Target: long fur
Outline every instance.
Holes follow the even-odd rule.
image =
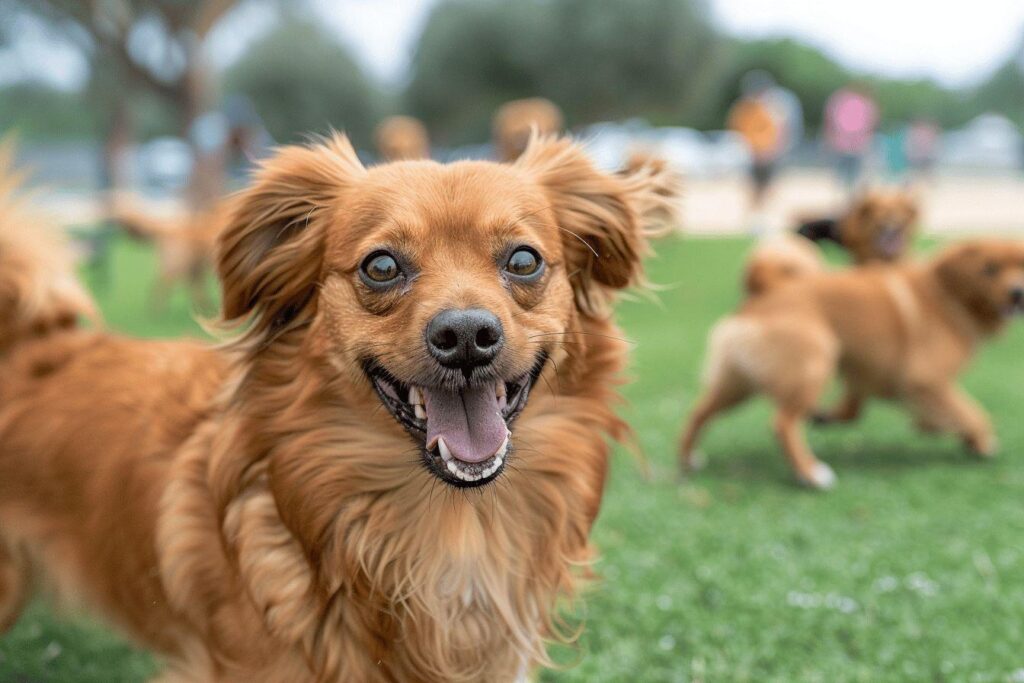
[[[566,636],[557,609],[575,594],[593,554],[587,536],[601,504],[609,444],[627,430],[614,411],[626,350],[608,309],[614,291],[638,280],[646,243],[643,207],[653,205],[657,184],[602,174],[568,141],[535,139],[518,164],[406,162],[364,170],[346,139],[337,137],[310,148],[286,148],[270,159],[238,198],[220,240],[218,265],[223,287],[223,322],[242,328],[234,342],[220,349],[182,342],[143,342],[100,333],[70,332],[59,339],[21,344],[0,371],[0,552],[0,610],[15,616],[35,567],[62,593],[79,599],[167,660],[166,680],[244,681],[513,681],[547,660],[546,642]],[[484,301],[504,316],[510,363],[525,363],[542,349],[550,359],[513,431],[514,454],[501,478],[481,489],[451,489],[425,470],[413,442],[382,407],[355,360],[372,351],[401,371],[415,371],[420,317],[456,299]],[[408,297],[375,298],[353,279],[367,233],[398,223],[424,265]],[[538,241],[551,269],[543,290],[503,289],[476,232],[500,205],[493,236],[513,229]],[[40,375],[31,371],[41,360],[58,361],[57,370]],[[462,258],[463,272],[446,269],[452,258]]]

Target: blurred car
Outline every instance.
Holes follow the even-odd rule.
[[[589,153],[599,167],[608,170],[620,169],[634,151],[644,151],[662,156],[681,173],[695,177],[717,176],[742,171],[749,163],[749,153],[746,146],[738,135],[730,131],[713,131],[705,133],[686,127],[652,127],[642,120],[635,119],[622,123],[605,123],[595,124],[581,131],[580,136],[585,142]]]
[[[947,167],[1000,170],[1015,170],[1024,167],[1024,138],[1012,121],[998,114],[985,114],[975,118],[962,128],[944,135],[942,141],[942,150],[939,157],[940,165]]]

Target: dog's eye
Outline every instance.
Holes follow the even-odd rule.
[[[360,274],[365,283],[373,288],[392,284],[401,276],[402,272],[395,258],[387,252],[375,252],[366,258],[362,264]]]
[[[985,266],[984,270],[984,274],[990,277],[994,277],[1000,273],[1001,268],[1000,264],[994,261],[989,261]]]
[[[505,270],[510,274],[519,278],[526,278],[531,279],[539,275],[542,268],[543,262],[539,254],[529,247],[520,247],[511,254],[505,266]]]

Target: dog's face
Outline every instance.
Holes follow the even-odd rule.
[[[1024,243],[1015,241],[987,240],[975,240],[951,247],[939,257],[938,273],[947,289],[966,303],[971,310],[988,319],[999,320],[1024,314]]]
[[[515,165],[467,161],[446,166],[429,162],[402,162],[363,170],[345,140],[339,139],[315,149],[287,148],[267,164],[246,193],[223,239],[220,266],[224,282],[226,319],[254,316],[253,331],[267,343],[286,330],[303,324],[309,344],[345,379],[346,392],[366,392],[368,402],[379,402],[418,447],[427,470],[451,486],[485,485],[499,476],[511,456],[515,423],[547,363],[563,361],[578,319],[604,291],[627,286],[638,274],[642,237],[630,180],[598,173],[575,146],[565,141],[536,141]]]
[[[917,200],[910,193],[900,190],[874,190],[856,200],[847,219],[842,226],[842,240],[864,252],[864,256],[874,260],[893,261],[901,259],[910,247],[915,233],[918,216]]]

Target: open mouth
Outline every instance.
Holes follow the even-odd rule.
[[[457,389],[410,384],[398,380],[375,360],[365,363],[365,370],[384,406],[420,446],[427,469],[445,482],[458,487],[472,487],[484,485],[497,478],[504,469],[511,454],[511,426],[525,407],[531,390],[542,370],[546,357],[543,353],[529,372],[512,380],[500,380],[468,385]]]
[[[889,259],[894,259],[900,256],[904,250],[906,243],[906,238],[902,229],[896,228],[889,228],[882,231],[877,240],[878,247],[882,255]]]

